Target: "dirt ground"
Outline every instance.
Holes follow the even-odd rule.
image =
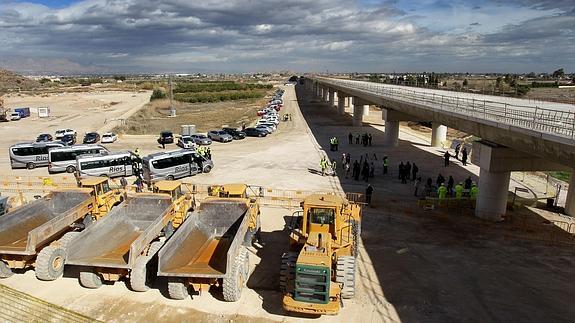
[[[402,126],[399,147],[382,146],[383,128],[380,111],[372,111],[362,128],[351,127],[351,116],[337,116],[336,109],[327,107],[299,88],[296,96],[293,87],[287,87],[285,98],[286,112],[294,115],[293,121],[280,124],[279,130],[267,138],[251,138],[227,144],[213,143],[212,150],[216,167],[211,173],[188,178],[186,182],[205,183],[243,182],[281,189],[365,191],[366,183],[347,178],[341,169],[336,177],[321,177],[315,173],[322,154],[339,160],[342,152],[351,153],[352,161],[367,153],[376,166],[376,177],[370,180],[375,189],[373,206],[364,209],[359,260],[358,289],[355,299],[344,302],[344,307],[338,316],[313,317],[291,316],[283,312],[278,284],[280,256],[287,245],[286,217],[294,210],[266,207],[262,209],[262,238],[266,245],[262,249],[250,248],[251,275],[241,300],[235,304],[218,301],[219,292],[215,290],[193,299],[175,301],[166,299],[165,282],[158,280],[154,289],[146,293],[130,292],[122,282],[95,290],[85,289],[79,286],[76,272],[68,267],[64,278],[53,282],[39,282],[31,270],[0,282],[5,285],[103,321],[264,321],[436,322],[465,321],[537,321],[570,322],[575,315],[575,310],[571,305],[575,292],[572,280],[575,275],[575,251],[571,245],[541,243],[516,234],[517,226],[487,223],[472,216],[472,210],[466,209],[424,211],[418,207],[412,184],[401,184],[397,177],[397,166],[401,160],[418,163],[422,178],[436,177],[438,172],[453,176],[458,181],[470,176],[477,180],[478,167],[474,165],[463,167],[457,160],[445,169],[440,149],[429,147],[429,137]],[[152,136],[125,136],[112,146],[115,150],[141,148],[143,154],[160,150]],[[368,132],[374,135],[373,146],[368,148],[348,143],[346,137],[350,131],[354,134]],[[45,169],[6,171],[0,166],[0,172],[21,175],[47,173]],[[326,145],[334,134],[340,138],[340,152],[330,152]],[[390,159],[390,174],[383,177],[381,159],[386,154]]]
[[[170,117],[170,105],[169,100],[157,100],[150,103],[126,121],[126,125],[115,128],[118,133],[124,133],[134,135],[151,134],[155,135],[164,130],[170,130],[177,134],[181,132],[180,125],[185,124],[191,124],[195,125],[198,132],[206,132],[213,129],[219,129],[223,126],[229,126],[239,128],[244,123],[248,125],[257,120],[256,111],[264,107],[269,98],[269,96],[258,100],[243,100],[213,103],[195,104],[174,101],[178,116],[174,118]]]

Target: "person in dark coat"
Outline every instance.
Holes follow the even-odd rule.
[[[455,148],[455,157],[458,161],[459,157],[459,152],[461,147],[461,143],[458,143]]]
[[[445,167],[449,166],[449,160],[451,156],[449,152],[447,150],[443,156],[444,156],[444,161]]]
[[[448,195],[453,195],[454,180],[452,176],[450,174],[447,184]]]
[[[398,179],[401,179],[404,171],[404,166],[403,162],[400,162],[399,166],[398,175]]]
[[[354,161],[353,172],[354,180],[359,180],[360,170],[360,165],[358,161]]]
[[[467,165],[467,161],[468,155],[466,147],[463,147],[462,154],[462,162],[463,166],[466,166]]]
[[[436,180],[436,186],[439,187],[445,182],[445,178],[441,175],[443,174],[439,174]]]
[[[368,182],[369,178],[369,166],[367,162],[365,162],[363,166],[362,173],[363,179],[366,181],[364,182]]]
[[[353,144],[353,134],[350,132],[348,136],[348,142],[349,144]]]
[[[410,179],[411,169],[411,163],[408,161],[405,165],[405,170],[404,168],[405,174],[406,179]]]
[[[372,136],[370,132],[368,135],[368,145],[371,146],[372,146]]]
[[[374,190],[370,183],[369,185],[368,183],[366,190],[366,203],[370,206],[371,206],[371,202],[372,196]]]
[[[416,164],[414,163],[413,162],[412,171],[412,180],[416,180],[418,171],[419,170]]]

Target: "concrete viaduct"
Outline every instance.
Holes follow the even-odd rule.
[[[479,192],[475,212],[478,217],[498,221],[506,212],[508,192],[511,171],[535,171],[572,170],[575,166],[575,105],[546,102],[533,102],[529,100],[390,85],[368,82],[318,77],[304,78],[304,87],[332,106],[337,105],[338,114],[345,114],[345,108],[353,106],[353,126],[362,126],[363,116],[368,115],[370,105],[379,106],[382,110],[382,118],[385,122],[384,145],[398,146],[399,121],[427,121],[432,123],[431,146],[443,147],[447,133],[447,127],[452,127],[483,139],[473,144],[473,163],[480,167],[479,182]],[[565,210],[568,215],[575,216],[575,173],[570,180]]]

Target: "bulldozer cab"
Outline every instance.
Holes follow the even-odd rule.
[[[92,189],[92,193],[95,197],[99,197],[111,191],[108,178],[100,177],[96,177],[92,178],[89,178],[81,180],[81,185],[79,185],[83,188],[88,188]]]
[[[309,236],[310,232],[329,233],[333,238],[337,237],[336,233],[339,223],[339,219],[338,215],[341,211],[342,200],[340,197],[333,195],[312,195],[303,201],[303,211],[301,215],[303,218],[299,220],[301,229],[304,234]]]

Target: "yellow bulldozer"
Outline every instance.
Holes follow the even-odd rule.
[[[285,311],[321,315],[334,315],[338,313],[343,299],[353,298],[355,294],[356,266],[359,239],[361,232],[361,206],[337,195],[312,194],[302,201],[302,210],[293,214],[291,222],[289,226],[291,230],[290,236],[289,251],[282,255],[280,274],[280,288],[284,294],[283,301],[283,307]]]

